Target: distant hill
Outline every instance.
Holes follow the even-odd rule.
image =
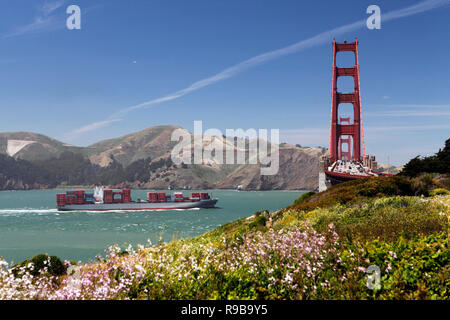
[[[119,138],[104,140],[89,146],[87,152],[91,161],[102,166],[106,166],[111,163],[113,158],[124,166],[134,161],[147,158],[155,159],[162,156],[167,155],[177,143],[170,141],[171,135],[173,131],[180,128],[176,126],[155,126],[135,133],[129,134]]]
[[[68,151],[78,153],[83,153],[84,148],[68,145],[44,135],[35,133],[25,132],[9,132],[5,133],[0,133],[0,154],[5,154],[17,159],[21,159],[33,162],[36,161],[49,159],[53,157],[57,157],[64,152]]]
[[[397,174],[398,173],[402,170],[403,166],[397,167],[391,165],[385,164],[378,164],[377,167],[377,171],[382,172],[393,174]]]
[[[171,160],[171,151],[176,143],[170,140],[172,132],[181,127],[173,126],[156,126],[117,138],[104,140],[87,147],[72,146],[40,134],[25,132],[0,133],[0,165],[3,169],[0,179],[0,189],[19,189],[42,188],[69,185],[90,185],[98,183],[115,187],[127,186],[134,188],[165,189],[171,186],[175,188],[235,188],[240,184],[244,190],[301,189],[316,189],[318,182],[318,158],[327,151],[323,148],[304,148],[287,144],[280,145],[280,168],[278,174],[273,176],[260,176],[260,165],[251,164],[231,165],[218,164],[212,159],[204,159],[203,164],[174,165]],[[234,145],[234,138],[217,137],[215,143],[222,143]],[[34,170],[43,173],[38,175]]]

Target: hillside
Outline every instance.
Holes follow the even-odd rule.
[[[88,155],[91,162],[104,167],[110,164],[113,158],[124,166],[137,160],[149,158],[154,159],[168,155],[176,143],[170,140],[172,132],[181,127],[173,126],[155,126],[135,133],[129,134],[119,138],[110,139],[101,141],[92,145],[87,148]]]
[[[30,161],[30,162],[46,160],[60,155],[64,152],[68,152],[83,153],[84,148],[69,145],[41,134],[26,132],[9,132],[5,133],[0,133],[0,154],[4,154],[15,158]]]
[[[87,147],[71,146],[43,135],[28,132],[0,133],[0,154],[5,155],[0,159],[0,163],[3,167],[3,172],[0,176],[0,189],[29,189],[38,187],[42,188],[69,185],[91,185],[99,182],[112,187],[121,187],[126,186],[134,188],[157,189],[166,189],[170,186],[176,189],[186,188],[235,188],[240,184],[244,190],[301,189],[316,189],[318,182],[318,158],[327,151],[322,148],[303,148],[286,144],[280,145],[280,168],[278,174],[271,176],[260,176],[260,165],[245,164],[235,165],[218,164],[212,158],[204,159],[202,164],[174,165],[171,160],[171,151],[175,144],[170,140],[172,132],[180,127],[174,126],[156,126],[117,138],[104,140]],[[213,143],[235,145],[235,140],[224,137],[217,137]],[[22,160],[15,163],[11,160]],[[36,171],[43,173],[37,175]]]

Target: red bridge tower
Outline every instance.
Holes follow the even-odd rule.
[[[332,101],[331,122],[330,145],[330,159],[332,163],[343,158],[347,160],[362,161],[361,150],[362,144],[364,155],[364,142],[362,130],[361,102],[359,80],[358,47],[358,41],[356,38],[355,42],[349,43],[338,43],[333,39],[333,58],[332,81]],[[350,51],[354,52],[355,58],[355,65],[351,67],[336,67],[336,54],[341,51]],[[354,80],[354,91],[350,93],[343,93],[338,91],[337,86],[337,79],[342,76],[351,76]],[[353,123],[350,123],[350,119],[346,118],[339,119],[338,114],[340,103],[351,103],[353,106]],[[348,151],[342,152],[342,144],[348,144]]]

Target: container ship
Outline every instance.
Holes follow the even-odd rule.
[[[108,189],[103,190],[103,187],[96,187],[93,193],[88,193],[83,190],[69,191],[57,194],[57,209],[60,211],[141,211],[164,210],[180,209],[203,208],[214,208],[218,200],[213,198],[206,192],[192,192],[189,197],[184,197],[183,193],[177,192],[170,194],[163,192],[148,192],[146,201],[137,198],[134,202],[131,197],[131,189],[116,190]]]

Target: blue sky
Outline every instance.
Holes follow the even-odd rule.
[[[328,146],[331,96],[332,37],[339,41],[359,39],[360,80],[366,152],[377,156],[378,162],[400,165],[415,156],[435,153],[450,136],[450,35],[450,0],[343,1],[201,0],[190,1],[160,0],[135,0],[43,1],[15,0],[2,3],[0,9],[0,131],[30,131],[45,134],[68,143],[85,146],[102,139],[116,137],[156,125],[174,124],[193,130],[193,120],[202,120],[204,129],[217,128],[225,132],[225,128],[279,128],[282,141],[307,146]],[[72,4],[80,5],[82,18],[81,30],[67,30],[66,25],[66,8]],[[381,30],[370,30],[363,26],[368,16],[365,9],[372,4],[381,6]],[[338,61],[345,64],[350,58],[343,56]],[[356,21],[362,21],[361,26],[351,27]],[[154,103],[162,98],[166,101]]]

